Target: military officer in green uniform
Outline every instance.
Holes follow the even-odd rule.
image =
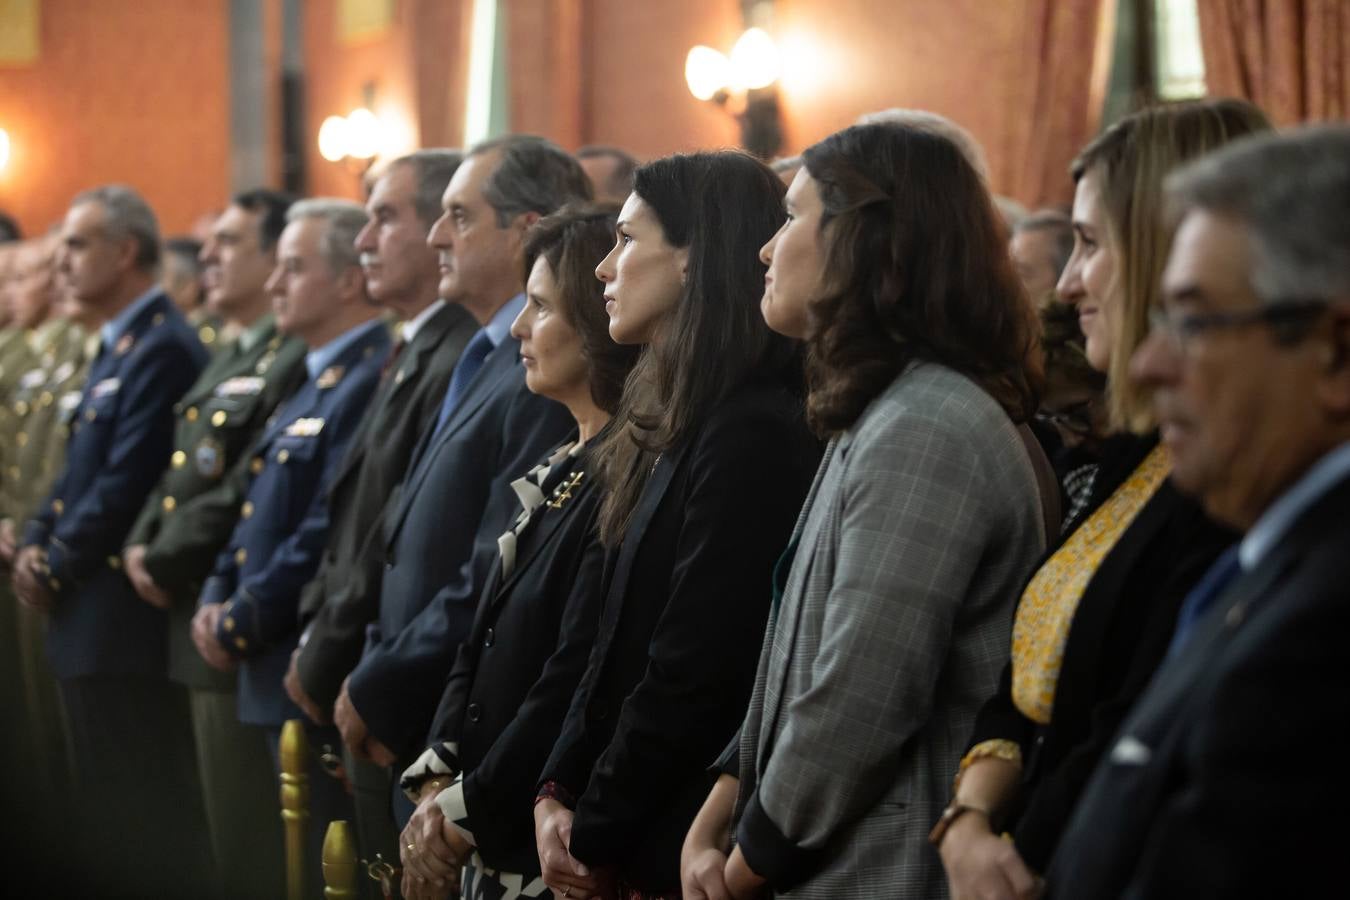
[[[203,345],[213,354],[226,347],[238,336],[238,325],[226,326],[221,316],[213,311],[206,301],[206,291],[202,281],[202,243],[190,236],[167,238],[164,243],[164,255],[161,276],[161,286],[195,329]]]
[[[275,191],[257,190],[238,195],[220,216],[200,255],[210,311],[239,328],[239,338],[219,348],[198,380],[179,401],[171,461],[129,534],[123,558],[127,575],[142,600],[169,612],[169,675],[189,690],[198,767],[220,890],[231,899],[281,895],[282,840],[271,763],[261,735],[243,736],[251,728],[238,722],[235,702],[236,676],[207,667],[193,646],[189,629],[202,583],[240,517],[251,513],[225,475],[236,464],[248,465],[245,454],[276,407],[305,378],[303,342],[279,335],[264,286],[276,262],[276,244],[292,199]]]
[[[31,441],[28,418],[53,400],[47,388],[68,324],[54,309],[53,255],[57,244],[50,235],[10,246],[8,277],[3,287],[5,305],[11,316],[13,343],[6,348],[4,371],[0,376],[0,466],[0,561],[7,570],[17,546],[17,523],[23,522],[41,496],[33,493],[33,481],[39,473],[19,464]],[[0,700],[8,710],[23,710],[29,706],[25,688],[23,620],[32,617],[18,605],[7,577],[0,581]],[[5,744],[5,762],[19,764],[4,771],[24,773],[9,786],[24,800],[48,799],[40,790],[65,784],[57,767],[64,757],[47,757],[41,737],[46,733],[40,726],[15,729],[29,739]],[[47,708],[60,735],[59,704]],[[41,658],[41,644],[34,648]]]

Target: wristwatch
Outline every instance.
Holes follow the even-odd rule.
[[[989,811],[982,808],[961,803],[953,802],[944,809],[928,836],[928,842],[936,848],[940,847],[941,842],[949,829],[955,821],[967,812],[977,812],[989,817]]]

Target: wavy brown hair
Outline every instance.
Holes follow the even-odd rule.
[[[640,347],[616,344],[608,334],[608,317],[604,308],[603,285],[595,276],[595,268],[608,252],[613,243],[618,207],[611,204],[598,205],[570,205],[538,221],[527,234],[524,246],[524,281],[527,281],[537,259],[541,257],[548,262],[557,285],[560,313],[579,336],[583,354],[589,365],[589,386],[591,398],[599,408],[612,415],[618,408],[625,380],[639,356]]]
[[[914,360],[940,363],[968,376],[990,394],[1015,421],[1026,421],[1034,414],[1041,375],[1034,315],[1012,268],[998,216],[982,179],[959,149],[945,137],[903,125],[888,123],[849,127],[805,150],[805,169],[817,184],[824,207],[820,225],[825,249],[826,296],[814,302],[809,311],[807,416],[813,429],[824,437],[850,428],[870,403]]]
[[[675,155],[643,164],[635,174],[634,193],[652,209],[669,245],[688,249],[687,277],[673,312],[657,327],[658,338],[645,348],[628,379],[615,418],[621,427],[612,428],[596,449],[597,469],[607,492],[600,514],[601,539],[610,547],[619,543],[659,455],[688,438],[718,402],[750,379],[773,379],[789,386],[800,386],[800,345],[768,330],[759,311],[766,268],[758,259],[758,249],[782,224],[784,185],[768,167],[742,152],[722,151]]]
[[[1086,146],[1070,167],[1075,183],[1090,172],[1097,178],[1107,223],[1106,236],[1116,254],[1115,278],[1111,290],[1117,295],[1120,313],[1112,340],[1107,379],[1107,404],[1112,426],[1143,433],[1155,427],[1148,390],[1128,377],[1129,360],[1147,335],[1149,314],[1160,303],[1160,283],[1174,231],[1164,213],[1163,182],[1168,174],[1182,165],[1242,136],[1267,131],[1272,127],[1264,114],[1255,106],[1243,100],[1220,98],[1161,105],[1140,110],[1116,122]]]

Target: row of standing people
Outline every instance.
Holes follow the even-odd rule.
[[[1211,821],[1215,808],[1187,808],[1207,777],[1192,758],[1172,756],[1152,775],[1175,792],[1131,811],[1126,798],[1073,815],[1096,770],[1121,752],[1118,733],[1171,649],[1193,628],[1194,593],[1250,520],[1178,492],[1147,396],[1154,381],[1127,373],[1154,323],[1155,340],[1184,341],[1186,324],[1157,318],[1171,228],[1160,207],[1167,173],[1270,126],[1246,103],[1212,100],[1133,115],[1086,148],[1075,165],[1075,250],[1058,289],[1079,311],[1091,364],[1107,376],[1113,428],[1087,503],[1046,545],[1034,465],[1014,424],[1030,415],[1036,372],[1022,295],[1012,282],[984,187],[954,145],[921,130],[875,126],[847,130],[810,149],[786,199],[787,222],[776,232],[728,220],[728,195],[750,209],[732,159],[662,160],[643,169],[619,219],[618,243],[597,267],[615,339],[656,296],[670,298],[613,418],[632,438],[595,448],[603,489],[594,536],[606,558],[595,584],[578,593],[577,550],[556,557],[558,535],[587,533],[527,504],[447,684],[428,749],[402,780],[421,803],[402,838],[407,896],[444,896],[462,868],[465,896],[755,897],[766,891],[793,896],[1034,896],[1047,887],[1058,896],[1154,895],[1182,883],[1230,892],[1291,878],[1248,857],[1269,829],[1240,835]],[[699,379],[680,376],[714,360],[696,357],[698,292],[690,258],[748,266],[750,248],[763,236],[764,291],[743,294],[775,334],[806,341],[806,422],[827,445],[789,537],[758,546],[770,523],[768,495],[755,491],[753,535],[745,536],[749,461],[715,495],[740,539],[724,541],[711,521],[690,535],[696,547],[643,595],[630,592],[682,463],[696,457],[702,481],[748,449],[761,469],[796,454],[780,435],[771,451],[726,430],[721,410],[748,419],[731,388],[687,439],[664,444],[661,430]],[[560,631],[533,635],[531,665],[497,659],[502,643],[519,651],[547,597]],[[1198,853],[1188,861],[1151,843],[1144,821],[1167,814],[1171,834]],[[726,700],[738,711],[739,735],[708,770],[708,750],[725,730]],[[1093,834],[1114,820],[1137,827],[1114,857]],[[1303,852],[1291,884],[1314,885],[1329,862]],[[1277,756],[1223,785],[1239,792],[1274,776]],[[744,651],[763,633],[762,651],[745,710]],[[541,589],[518,569],[519,540]],[[724,309],[718,331],[734,334],[735,309]],[[717,583],[702,580],[700,564],[716,559]],[[703,498],[678,493],[691,517]],[[707,796],[690,825],[690,797]],[[716,454],[697,455],[720,430]]]
[[[135,769],[170,753],[172,726],[192,721],[210,807],[205,744],[233,763],[247,744],[263,761],[282,719],[304,710],[320,739],[342,744],[374,848],[392,770],[419,805],[398,844],[406,896],[444,896],[462,869],[466,896],[751,896],[764,889],[804,896],[942,896],[943,866],[924,838],[933,824],[957,895],[987,873],[974,824],[1005,813],[1020,779],[1023,808],[1011,811],[1017,864],[997,858],[1016,890],[1046,866],[1081,786],[1166,646],[1181,594],[1226,542],[1191,503],[1171,493],[1155,438],[1121,438],[1120,459],[1103,462],[1091,503],[1025,587],[1048,539],[1033,459],[1015,423],[1031,415],[1037,378],[1033,330],[982,181],[951,142],[922,130],[877,124],[843,131],[811,149],[787,196],[769,171],[739,154],[696,154],[646,165],[621,212],[574,209],[536,221],[587,190],[565,154],[526,138],[475,149],[448,179],[431,232],[440,298],[407,317],[415,326],[460,316],[422,349],[449,358],[417,411],[380,421],[419,372],[417,326],[389,365],[363,292],[397,309],[402,265],[430,220],[418,162],[397,165],[376,185],[366,218],[326,203],[292,210],[272,277],[278,324],[301,342],[293,390],[269,424],[252,374],[217,378],[200,405],[177,400],[191,365],[171,357],[157,332],[173,314],[134,292],[81,401],[73,439],[70,462],[14,561],[20,597],[53,613],[53,655],[70,719],[104,731],[73,735],[113,808],[168,774]],[[1142,412],[1117,370],[1141,340],[1166,242],[1156,215],[1110,193],[1158,194],[1160,172],[1260,125],[1259,113],[1233,104],[1206,104],[1131,118],[1085,152],[1079,171],[1078,245],[1060,290],[1080,307],[1092,363],[1110,373],[1114,401]],[[231,717],[140,695],[107,696],[109,659],[140,659],[147,683],[158,660],[128,636],[137,629],[174,647],[155,604],[192,616],[171,630],[210,666],[237,673],[238,718],[273,737],[202,730]],[[111,467],[148,496],[158,455],[171,467],[144,511],[159,527],[101,557],[89,509],[66,525],[63,496],[86,498]],[[130,412],[152,413],[157,390],[179,404],[178,426],[254,421],[262,436],[231,448],[216,431],[174,445],[159,433],[127,448]],[[191,525],[213,530],[183,589],[153,566],[155,543],[191,537]],[[187,466],[218,482],[187,498],[165,485]],[[159,714],[164,730],[127,736],[126,725]],[[66,253],[76,257],[82,234],[67,220]],[[219,857],[241,833],[213,833]],[[1124,594],[1146,598],[1117,621]],[[959,767],[958,803],[942,810]]]

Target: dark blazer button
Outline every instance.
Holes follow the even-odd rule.
[[[607,704],[601,702],[594,705],[592,709],[592,714],[594,719],[603,721],[608,715],[608,709]]]
[[[471,702],[467,708],[467,715],[470,722],[477,723],[482,719],[482,710],[480,705],[476,702]]]
[[[395,556],[391,553],[386,556],[385,565],[386,571],[391,571],[395,566]]]
[[[484,639],[484,647],[492,647],[495,641],[495,632],[493,628],[489,627],[486,632]]]

